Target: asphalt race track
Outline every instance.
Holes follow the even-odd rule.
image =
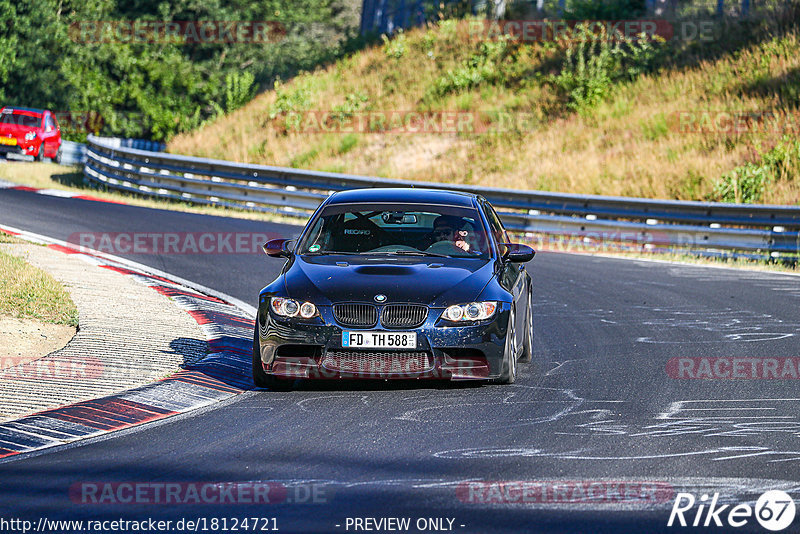
[[[472,386],[425,383],[311,383],[287,394],[256,389],[208,409],[68,447],[0,463],[0,517],[64,519],[123,519],[274,518],[280,532],[354,532],[353,518],[381,518],[444,519],[440,526],[459,532],[612,532],[697,531],[701,529],[665,527],[676,492],[720,495],[720,503],[753,502],[766,488],[800,492],[800,381],[788,379],[674,379],[665,370],[671,358],[779,358],[800,356],[800,277],[569,254],[540,253],[528,266],[535,283],[535,352],[533,365],[521,364],[521,376],[513,386]],[[300,227],[236,219],[204,216],[2,190],[0,194],[0,223],[64,240],[76,232],[261,232],[276,236],[296,236]],[[76,504],[69,493],[76,483],[274,482],[286,492],[282,502],[266,504]],[[255,254],[120,255],[205,285],[255,305],[257,291],[274,278],[282,262]],[[555,490],[533,503],[498,501],[494,481],[530,481],[585,489],[595,482],[607,492],[599,497],[567,500]],[[636,488],[650,484],[662,496],[622,502],[607,489],[616,485]],[[764,530],[753,519],[737,532]],[[440,524],[424,522],[425,532]]]

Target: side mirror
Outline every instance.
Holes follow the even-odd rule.
[[[524,263],[532,260],[535,255],[535,251],[527,245],[522,244],[504,243],[501,246],[502,256],[504,260],[516,263]]]
[[[262,248],[267,255],[271,257],[283,257],[288,258],[292,256],[291,249],[292,240],[286,239],[275,239],[269,241],[262,246]]]

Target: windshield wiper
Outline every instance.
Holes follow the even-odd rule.
[[[356,252],[334,251],[325,251],[307,252],[301,253],[301,255],[306,256],[331,255],[360,255]]]
[[[420,256],[425,256],[446,258],[450,258],[450,256],[443,254],[431,252],[419,251],[399,250],[401,251],[391,251],[383,252],[380,254],[393,255]]]

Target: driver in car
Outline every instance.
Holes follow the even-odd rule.
[[[467,241],[467,231],[464,227],[464,222],[462,218],[456,216],[444,215],[440,215],[433,221],[433,231],[424,238],[420,249],[424,250],[436,243],[444,241],[452,242],[457,247],[468,252],[470,249],[470,245]]]

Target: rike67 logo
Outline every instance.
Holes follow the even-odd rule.
[[[735,506],[718,504],[719,494],[715,493],[710,500],[707,494],[702,495],[698,501],[691,493],[678,493],[673,504],[667,526],[720,527],[726,526],[736,528],[744,526],[754,517],[763,528],[772,531],[782,531],[791,525],[794,519],[796,510],[795,503],[788,493],[778,490],[770,490],[761,495],[755,504],[754,508],[747,504],[739,504]]]

